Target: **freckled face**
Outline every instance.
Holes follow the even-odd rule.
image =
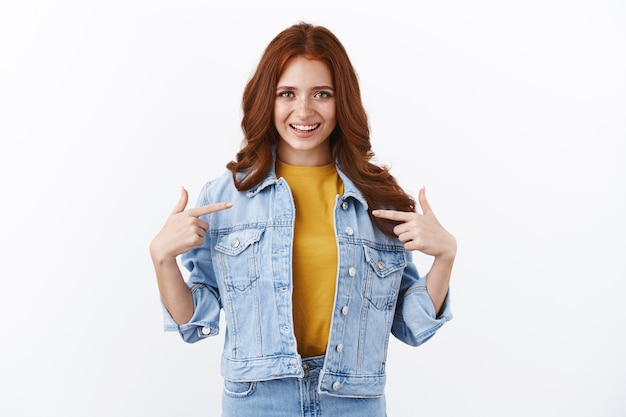
[[[291,165],[310,166],[324,165],[331,162],[331,157],[328,137],[336,127],[336,114],[335,93],[330,70],[322,61],[308,59],[301,57],[296,57],[287,62],[278,82],[273,117],[275,126],[280,136],[277,151],[279,160]]]

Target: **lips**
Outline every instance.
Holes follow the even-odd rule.
[[[297,131],[306,132],[310,132],[316,129],[321,125],[319,124],[308,125],[290,124],[291,128]]]

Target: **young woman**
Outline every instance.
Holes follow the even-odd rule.
[[[451,316],[447,301],[448,286],[456,250],[456,239],[439,224],[427,201],[423,188],[418,195],[420,214],[413,199],[402,190],[387,169],[371,162],[372,156],[367,117],[362,104],[357,76],[340,41],[327,28],[301,23],[283,30],[270,42],[243,94],[243,128],[245,143],[224,175],[210,182],[201,191],[197,208],[186,209],[188,197],[184,188],[179,203],[149,246],[165,311],[165,330],[179,331],[185,341],[195,342],[217,334],[221,309],[226,317],[225,345],[222,357],[223,388],[222,416],[370,416],[385,416],[385,365],[389,334],[413,346],[427,341]],[[413,249],[435,257],[429,274],[420,276],[410,258]],[[184,266],[191,272],[186,283],[175,261],[181,253]]]

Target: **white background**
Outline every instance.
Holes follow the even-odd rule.
[[[414,349],[391,340],[387,392],[389,416],[626,416],[625,238],[626,182],[626,5],[621,1],[374,1],[260,2],[168,1],[4,1],[0,7],[0,321],[0,416],[125,416],[218,415],[221,389],[219,370],[222,336],[193,345],[184,344],[175,333],[162,333],[160,304],[147,246],[178,199],[181,185],[188,187],[193,202],[205,181],[220,174],[240,145],[240,95],[266,44],[282,29],[301,20],[327,26],[343,41],[359,74],[375,152],[411,194],[426,184],[431,205],[443,224],[458,238],[459,248],[452,289],[454,319],[424,346]],[[419,257],[423,270],[430,259]]]

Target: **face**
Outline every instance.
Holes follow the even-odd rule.
[[[279,160],[291,165],[310,166],[320,166],[332,162],[328,138],[336,126],[336,116],[335,93],[330,70],[322,61],[308,59],[301,57],[296,57],[287,62],[278,82],[274,107],[273,121],[280,136],[277,151]]]

